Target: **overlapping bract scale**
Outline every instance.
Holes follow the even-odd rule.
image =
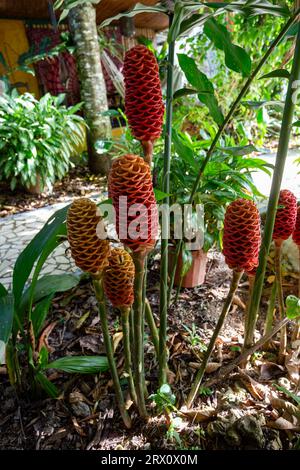
[[[121,248],[112,249],[109,261],[109,265],[105,268],[104,275],[104,288],[106,295],[114,307],[129,307],[133,304],[134,298],[134,287],[135,267],[132,258],[128,252]]]
[[[86,198],[79,198],[72,203],[68,211],[67,220],[67,233],[72,255],[76,265],[86,272],[94,274],[100,273],[108,264],[108,259],[110,252],[110,245],[108,239],[102,239],[98,237],[100,227],[103,234],[105,231],[100,212],[96,204],[92,201]]]
[[[279,195],[278,206],[273,233],[273,240],[285,240],[289,238],[293,232],[295,227],[297,215],[297,201],[295,195],[291,191],[287,190],[281,190]]]
[[[256,206],[252,201],[244,199],[237,199],[228,206],[226,211],[224,224],[223,251],[227,265],[232,269],[239,271],[245,271],[251,275],[255,274],[255,269],[258,265],[258,259],[261,240],[260,223],[260,217],[259,212]]]
[[[300,248],[300,204],[297,209],[297,215],[296,222],[292,237],[295,244],[299,246]]]
[[[109,176],[108,184],[109,190],[109,195],[112,199],[116,214],[116,229],[120,240],[134,252],[143,251],[148,251],[154,246],[158,231],[158,213],[153,188],[150,169],[149,165],[140,156],[129,154],[116,159],[113,163]]]
[[[125,112],[133,135],[140,141],[153,141],[161,136],[164,111],[158,65],[154,55],[145,45],[137,45],[128,51],[125,56],[123,73],[125,82]]]

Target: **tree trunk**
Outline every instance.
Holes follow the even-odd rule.
[[[68,17],[70,30],[76,47],[76,52],[77,62],[81,87],[81,98],[84,103],[84,113],[86,121],[89,127],[87,131],[87,138],[89,162],[89,167],[92,172],[98,174],[107,174],[109,167],[109,158],[107,154],[98,153],[95,147],[96,140],[106,140],[111,138],[111,127],[109,117],[105,117],[101,114],[108,109],[106,89],[104,78],[101,65],[96,23],[96,14],[93,5],[85,3],[70,10]]]

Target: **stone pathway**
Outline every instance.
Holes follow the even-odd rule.
[[[14,263],[22,250],[42,227],[53,213],[71,202],[71,199],[65,202],[26,212],[0,219],[0,282],[10,289]],[[54,251],[45,264],[42,273],[47,274],[62,274],[66,272],[75,272],[77,269],[70,255],[66,254],[67,242],[65,242]],[[295,159],[300,156],[300,150],[298,151],[291,151],[288,157],[283,180],[282,188],[289,189],[294,192],[298,199],[300,199],[300,179],[299,175],[300,167],[295,164]],[[254,183],[263,194],[268,195],[270,190],[271,182],[271,178],[266,174],[262,172],[255,172],[253,176]],[[261,157],[274,163],[275,154],[266,154]],[[261,204],[266,206],[266,201]]]
[[[31,211],[9,216],[0,220],[0,281],[5,287],[10,288],[13,269],[14,264],[19,254],[41,228],[54,212],[62,208],[70,202],[66,202],[49,206]],[[53,253],[46,262],[42,271],[43,274],[61,274],[67,272],[73,272],[77,270],[76,266],[70,256],[66,256],[65,252],[68,244],[64,241]]]

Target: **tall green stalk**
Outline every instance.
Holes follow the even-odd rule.
[[[159,340],[159,382],[160,386],[167,382],[167,371],[168,353],[166,344],[167,340],[167,325],[168,303],[168,235],[170,227],[169,217],[167,211],[163,211],[162,216],[162,234],[161,243],[160,296],[160,317]],[[165,143],[164,152],[164,160],[163,185],[162,189],[164,193],[169,194],[170,188],[170,167],[171,155],[172,133],[172,114],[173,108],[172,104],[173,92],[173,73],[174,67],[175,41],[169,42],[168,59],[167,82],[166,111]],[[169,195],[162,201],[169,206]],[[170,25],[172,22],[172,15],[170,15]]]
[[[282,244],[282,240],[275,240],[275,270],[277,289],[278,300],[279,312],[279,319],[282,320],[285,315],[285,310],[283,289],[282,280],[282,271],[281,267],[282,257],[282,250],[281,252]],[[284,357],[286,353],[287,339],[287,335],[286,326],[280,330],[280,342],[279,359],[279,363],[283,365]]]
[[[233,271],[233,275],[231,284],[229,292],[225,302],[220,316],[216,326],[214,330],[213,335],[208,346],[206,351],[200,368],[197,374],[186,403],[186,405],[189,409],[191,407],[198,393],[207,365],[215,344],[216,340],[221,329],[223,325],[225,319],[230,309],[234,296],[239,284],[243,272]]]
[[[194,198],[199,186],[202,177],[206,167],[217,145],[220,138],[223,134],[232,118],[240,103],[248,91],[253,81],[267,61],[272,53],[283,38],[291,26],[295,21],[300,12],[300,7],[295,12],[283,27],[277,37],[273,41],[264,55],[245,83],[239,94],[233,103],[221,126],[219,128],[207,152],[206,156],[199,169],[190,197],[189,204],[193,203]],[[171,296],[171,292],[173,288],[176,269],[180,252],[182,247],[182,239],[177,244],[173,269],[171,274],[168,297],[168,305],[170,302]]]
[[[130,307],[120,307],[122,325],[123,337],[124,350],[125,362],[125,370],[128,376],[128,380],[130,393],[132,401],[136,403],[137,401],[132,371],[132,363],[130,343],[130,327],[129,325]]]
[[[273,323],[274,313],[276,300],[277,292],[277,286],[276,279],[273,283],[268,304],[268,308],[266,318],[265,325],[264,334],[268,334],[272,329]],[[269,348],[269,344],[267,342],[264,348],[268,349]]]
[[[251,299],[249,310],[249,324],[245,339],[245,348],[251,347],[253,340],[256,322],[262,293],[267,262],[267,258],[272,240],[272,237],[276,214],[282,178],[288,151],[289,142],[292,126],[292,122],[297,98],[297,94],[296,90],[297,82],[300,78],[300,27],[299,27],[294,55],[293,64],[286,97],[278,148],[270,195],[268,205],[264,234],[261,247],[259,259],[259,266],[257,270],[254,287],[253,295]]]
[[[114,358],[113,348],[109,332],[108,326],[106,309],[103,286],[103,282],[102,278],[98,279],[94,279],[93,282],[96,297],[98,302],[100,318],[105,348],[112,378],[116,395],[117,400],[120,412],[124,422],[125,426],[129,429],[131,428],[131,420],[126,410],[125,405],[123,394],[121,388],[117,369],[116,364]]]
[[[134,334],[135,356],[133,359],[134,363],[135,381],[137,400],[137,404],[141,417],[147,417],[147,412],[145,402],[145,387],[144,366],[143,362],[144,356],[144,332],[143,328],[144,322],[143,318],[144,316],[143,293],[144,287],[145,261],[145,255],[138,253],[134,253],[133,258],[135,266],[135,274],[134,291],[135,295],[133,307],[133,330]]]

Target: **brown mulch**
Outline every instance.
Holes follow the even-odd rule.
[[[33,194],[27,193],[24,189],[18,188],[14,191],[11,191],[8,183],[0,181],[0,217],[6,217],[6,216],[43,207],[47,205],[63,202],[71,198],[75,197],[96,195],[105,190],[106,178],[91,174],[86,166],[77,165],[60,181],[56,182],[53,187],[53,191],[50,193]]]
[[[170,382],[177,399],[178,416],[183,419],[177,434],[169,433],[164,416],[156,416],[153,403],[147,402],[151,417],[146,424],[138,416],[133,405],[129,410],[134,423],[131,431],[124,428],[114,401],[114,393],[109,373],[91,376],[77,376],[49,370],[48,377],[61,390],[61,395],[57,401],[41,396],[35,399],[16,397],[4,372],[0,373],[0,394],[3,398],[0,410],[0,449],[192,449],[288,449],[293,447],[299,438],[300,422],[293,415],[293,401],[277,390],[275,384],[293,388],[288,367],[277,367],[274,351],[254,355],[250,370],[237,369],[225,380],[208,389],[203,389],[192,410],[188,412],[182,407],[201,359],[203,347],[211,335],[228,289],[231,275],[220,253],[210,253],[205,284],[193,289],[183,289],[176,305],[171,306],[169,313],[168,345],[170,349]],[[104,354],[104,350],[96,302],[90,282],[86,280],[72,291],[55,297],[47,323],[57,322],[48,339],[51,360],[67,355],[91,355]],[[242,282],[210,363],[211,374],[222,364],[230,362],[238,355],[242,345],[244,306],[247,295],[247,278]],[[149,393],[156,393],[158,385],[157,362],[148,330],[145,349],[146,367],[146,377]],[[159,261],[154,257],[150,262],[147,295],[153,307],[154,316],[157,322],[159,290]],[[116,312],[110,311],[110,330],[116,345],[120,334],[120,322]],[[122,341],[116,348],[116,359],[120,374],[123,368]],[[285,283],[289,293],[296,292],[297,280],[286,276]],[[127,384],[122,380],[125,391]]]

